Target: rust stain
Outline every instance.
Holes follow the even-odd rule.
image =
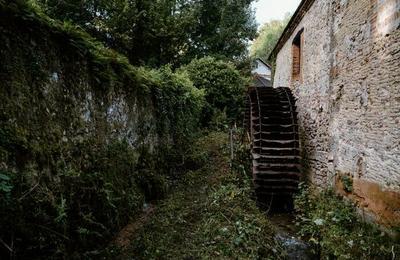
[[[343,184],[340,177],[336,177],[336,188],[338,193],[352,200],[359,208],[364,209],[365,212],[372,213],[377,223],[389,227],[400,227],[400,192],[392,190],[385,190],[377,183],[372,182],[357,178],[352,179],[353,183],[353,190],[350,192],[345,191]]]

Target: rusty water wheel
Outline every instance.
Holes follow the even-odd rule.
[[[253,186],[257,201],[260,206],[270,209],[285,210],[290,210],[293,206],[293,195],[297,192],[301,174],[299,140],[295,100],[289,88],[251,87],[247,93],[244,125],[251,143],[252,167]]]

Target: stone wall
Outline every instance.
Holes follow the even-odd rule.
[[[167,68],[156,70],[133,67],[125,57],[107,48],[79,29],[67,24],[61,24],[37,13],[22,1],[8,5],[0,4],[0,212],[0,232],[5,244],[12,245],[14,257],[23,259],[50,258],[97,258],[90,253],[102,251],[110,239],[135,216],[141,214],[144,203],[162,197],[167,190],[169,181],[192,162],[189,158],[182,164],[182,155],[190,149],[191,138],[197,127],[203,99],[202,91],[195,88],[187,76],[173,72]],[[7,247],[0,247],[0,256],[10,256]]]
[[[398,225],[400,214],[400,59],[400,0],[360,0],[328,1],[316,0],[295,31],[277,55],[277,65],[275,75],[274,86],[290,86],[298,99],[297,103],[298,109],[304,158],[303,162],[304,170],[315,184],[321,187],[336,186],[338,191],[356,201],[363,210],[381,223],[389,225]],[[303,82],[291,82],[291,44],[296,33],[304,27],[304,45],[302,50]],[[352,181],[353,187],[351,193],[344,188],[341,179],[348,178]]]
[[[298,99],[297,104],[299,108],[299,120],[303,158],[304,158],[303,167],[304,172],[309,176],[313,175],[313,180],[320,185],[325,185],[327,181],[328,166],[326,162],[328,159],[327,134],[327,127],[328,115],[322,112],[327,109],[330,62],[330,29],[331,19],[329,14],[331,4],[326,1],[317,1],[310,9],[280,52],[277,57],[276,70],[274,81],[274,87],[283,86],[291,86],[295,95]],[[296,35],[304,27],[304,45],[302,48],[302,84],[291,82],[292,64],[292,43]]]
[[[156,131],[156,113],[151,94],[139,89],[139,86],[126,87],[116,82],[106,82],[105,78],[100,78],[92,71],[92,67],[87,58],[83,56],[71,45],[63,44],[61,39],[42,31],[37,31],[36,35],[23,28],[17,29],[11,25],[8,27],[0,25],[1,37],[1,46],[0,55],[2,62],[0,69],[1,82],[0,95],[3,99],[0,115],[3,123],[7,121],[12,122],[15,129],[25,129],[28,139],[36,139],[37,145],[41,146],[48,142],[49,136],[54,136],[54,141],[75,145],[89,137],[96,136],[104,142],[109,142],[122,139],[127,140],[130,146],[134,148],[145,146],[152,150],[158,139]]]

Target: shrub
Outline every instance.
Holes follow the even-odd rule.
[[[190,138],[199,126],[199,116],[204,104],[204,91],[196,88],[188,77],[187,73],[180,71],[182,72],[173,73],[169,67],[164,67],[159,70],[153,70],[153,79],[156,84],[153,90],[156,101],[156,106],[158,118],[158,129],[160,134],[166,133],[170,133],[173,139],[173,141],[179,145],[184,145],[185,140],[181,139],[186,137]]]
[[[240,74],[238,70],[231,64],[211,57],[204,57],[206,58],[196,59],[189,64],[181,68],[180,70],[186,70],[193,83],[196,88],[205,90],[205,95],[206,103],[204,107],[202,118],[201,117],[203,126],[208,126],[213,118],[222,117],[220,116],[215,116],[222,112],[226,113],[227,121],[231,123],[239,119],[238,117],[244,104],[243,97],[246,81]],[[218,125],[218,121],[213,123]]]

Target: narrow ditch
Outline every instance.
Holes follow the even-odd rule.
[[[135,234],[138,230],[144,226],[147,221],[151,218],[154,213],[157,207],[153,204],[149,204],[145,203],[143,206],[143,211],[141,215],[135,220],[132,222],[128,224],[117,234],[115,238],[112,242],[111,245],[115,245],[123,251],[127,249],[135,236]]]
[[[287,259],[292,260],[317,260],[321,258],[313,251],[312,245],[300,238],[298,234],[300,229],[300,227],[296,225],[296,216],[294,208],[294,202],[292,196],[267,197],[267,201],[262,202],[252,193],[252,199],[257,201],[257,205],[266,215],[268,219],[276,231],[275,239],[278,241],[287,253]]]
[[[292,212],[273,212],[268,214],[268,218],[275,228],[277,232],[275,238],[280,242],[287,253],[287,259],[294,260],[310,260],[319,259],[317,255],[314,254],[310,245],[305,241],[297,237],[298,229],[295,222],[295,214]]]
[[[317,260],[321,258],[313,251],[312,245],[300,238],[298,234],[300,229],[300,227],[296,225],[296,216],[294,206],[293,195],[290,196],[268,197],[266,201],[262,202],[253,194],[252,199],[256,200],[259,208],[264,211],[268,219],[276,231],[275,239],[278,241],[286,252],[288,260]]]

